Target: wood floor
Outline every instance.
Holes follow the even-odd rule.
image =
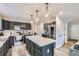
[[[69,54],[69,48],[79,40],[67,40],[69,41],[65,44],[64,45],[63,47],[57,49],[67,54],[68,56]]]
[[[25,46],[25,44],[20,45],[14,46],[9,50],[9,52],[7,54],[7,56],[31,56]],[[69,42],[62,47],[60,48],[55,48],[54,51],[54,56],[68,56],[69,54],[69,50],[70,46],[71,46],[78,41],[67,41]]]
[[[18,45],[11,48],[7,54],[7,56],[30,56],[29,52],[26,50],[25,45],[26,44],[21,44],[23,45]]]

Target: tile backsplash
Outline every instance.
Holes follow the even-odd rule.
[[[4,36],[15,35],[19,35],[17,32],[28,34],[29,34],[29,31],[31,35],[32,33],[32,31],[30,30],[25,30],[23,31],[19,30],[21,31],[11,30],[5,30],[4,31],[3,30]]]

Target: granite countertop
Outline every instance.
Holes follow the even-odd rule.
[[[6,41],[9,37],[10,36],[0,36],[0,49],[2,46]]]
[[[55,40],[50,38],[43,38],[45,37],[34,35],[36,36],[26,36],[26,38],[27,38],[35,43],[41,47],[46,45],[51,44],[55,42]]]

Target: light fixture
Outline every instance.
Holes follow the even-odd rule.
[[[46,14],[45,17],[48,17],[50,15]]]
[[[38,18],[36,18],[36,22],[38,22]]]
[[[46,7],[46,12],[45,17],[48,17],[49,16],[48,11],[48,3],[45,3]]]
[[[59,14],[60,15],[62,15],[64,13],[60,11]]]
[[[31,23],[33,23],[33,15],[31,13],[30,17],[31,15]]]
[[[38,14],[39,10],[36,10],[36,22],[38,22],[39,21],[38,16]]]

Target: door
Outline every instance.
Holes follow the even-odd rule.
[[[56,16],[56,48],[62,47],[64,43],[64,21],[58,16]]]

